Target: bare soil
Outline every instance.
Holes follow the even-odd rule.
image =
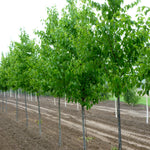
[[[42,128],[42,134],[43,135],[39,136],[38,116],[38,111],[37,102],[34,96],[33,99],[28,99],[28,106],[29,124],[27,129],[26,126],[26,122],[25,109],[24,96],[20,94],[19,102],[18,121],[16,121],[16,102],[15,97],[8,97],[7,108],[7,113],[5,109],[6,103],[2,103],[2,95],[0,95],[0,150],[83,150],[82,131],[81,112],[81,108],[77,109],[77,104],[71,103],[67,103],[67,106],[65,107],[64,99],[61,99],[61,112],[62,144],[60,148],[58,145],[58,104],[58,99],[56,99],[56,104],[53,97],[40,97],[41,110]],[[88,150],[110,150],[118,145],[118,136],[117,119],[115,116],[115,105],[113,101],[104,101],[96,105],[90,110],[86,111],[86,125],[87,147]],[[124,103],[121,103],[121,116],[122,138],[122,150],[150,150],[150,125],[146,124],[146,108],[142,105],[138,105],[134,107],[131,107]],[[3,112],[2,106],[4,106],[4,110]]]

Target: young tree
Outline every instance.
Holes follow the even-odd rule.
[[[101,72],[103,67],[103,56],[101,55],[101,51],[97,46],[97,37],[95,29],[93,29],[93,23],[99,20],[95,16],[95,14],[90,7],[80,1],[81,3],[80,7],[77,7],[78,1],[68,1],[67,7],[63,10],[63,14],[61,20],[60,18],[61,29],[57,30],[62,34],[58,34],[57,38],[62,40],[57,44],[62,48],[63,54],[60,53],[61,58],[65,57],[69,59],[70,62],[66,61],[68,68],[65,72],[67,82],[68,88],[66,88],[66,96],[68,97],[69,101],[76,102],[80,103],[82,107],[82,117],[83,139],[83,146],[85,150],[86,148],[85,125],[85,107],[88,109],[92,107],[96,103],[100,100],[102,95],[99,93],[104,93],[106,83],[104,79],[103,73]]]
[[[137,87],[140,88],[142,88],[141,92],[140,90],[139,93],[141,95],[146,95],[146,117],[147,115],[146,120],[147,125],[148,123],[149,114],[148,105],[148,99],[150,88],[150,76],[149,78],[150,72],[150,68],[149,70],[150,64],[150,49],[149,40],[146,44],[146,45],[145,49],[143,46],[142,52],[140,54],[139,59],[137,65],[138,65],[137,69],[138,83]],[[149,20],[149,29],[150,27],[150,18]]]
[[[31,61],[32,55],[34,55],[34,50],[35,52],[34,46],[35,42],[32,40],[30,40],[29,35],[23,30],[21,30],[21,32],[19,36],[20,38],[20,42],[14,42],[10,48],[11,52],[11,54],[13,57],[14,63],[11,69],[12,78],[12,82],[16,89],[18,90],[20,87],[25,93],[25,102],[26,120],[26,127],[28,127],[28,118],[27,105],[26,92],[30,90],[32,86],[30,84],[30,80],[31,80],[30,76],[30,72],[32,68],[31,67],[32,62]],[[17,102],[16,103],[17,105]]]
[[[61,27],[62,25],[59,21],[58,14],[57,10],[54,8],[50,9],[47,9],[48,18],[45,20],[45,31],[39,31],[36,33],[40,36],[41,40],[41,49],[40,53],[42,60],[44,63],[46,67],[46,71],[47,73],[43,75],[43,76],[45,80],[44,87],[43,87],[45,92],[47,87],[47,91],[51,91],[51,94],[55,97],[59,97],[58,105],[59,113],[59,146],[61,146],[61,117],[60,102],[60,98],[64,96],[66,89],[67,84],[66,83],[66,71],[68,68],[67,63],[69,62],[70,58],[69,53],[66,57],[67,51],[67,49],[63,49],[61,45],[64,39],[62,39],[62,34],[63,32]]]
[[[148,26],[148,22],[144,22],[144,16],[140,17],[139,15],[136,16],[138,20],[133,20],[130,15],[127,14],[127,11],[135,6],[139,3],[139,0],[136,1],[128,5],[124,6],[123,5],[124,0],[120,0],[116,1],[108,0],[105,3],[101,4],[94,2],[91,0],[89,0],[89,2],[94,9],[95,7],[98,11],[99,24],[97,27],[97,29],[99,33],[99,42],[102,44],[98,47],[102,49],[103,49],[104,54],[105,58],[105,72],[107,76],[107,80],[112,92],[117,97],[117,101],[118,127],[118,143],[119,141],[118,149],[120,150],[122,149],[121,136],[120,110],[120,95],[125,92],[128,88],[134,87],[136,83],[134,77],[136,74],[134,67],[135,66],[140,53],[148,39],[148,33],[149,29]],[[149,10],[147,8],[147,10],[145,12]],[[143,33],[143,29],[144,27],[144,31]]]
[[[7,113],[7,93],[5,93],[9,88],[8,79],[9,81],[9,75],[8,71],[9,65],[9,61],[7,57],[8,56],[4,57],[3,53],[2,55],[0,67],[0,88],[3,92],[2,106],[2,110],[4,113],[4,101],[6,98],[5,105],[5,110]]]
[[[126,89],[128,90],[124,93],[123,98],[124,96],[124,100],[128,105],[132,105],[133,106],[137,104],[140,98],[136,93],[136,90],[134,89]]]

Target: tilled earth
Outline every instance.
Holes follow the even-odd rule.
[[[18,103],[19,110],[18,113],[18,121],[16,121],[16,101],[14,97],[8,97],[7,108],[7,113],[5,107],[5,103],[2,103],[2,96],[0,96],[0,150],[83,150],[82,131],[81,112],[81,108],[76,105],[78,104],[70,103],[65,107],[64,99],[61,99],[61,113],[62,145],[60,148],[58,145],[58,104],[57,106],[58,99],[56,99],[56,104],[53,97],[40,97],[41,110],[42,130],[42,135],[39,137],[38,115],[37,100],[33,97],[32,101],[28,99],[28,113],[29,117],[28,128],[26,128],[26,120],[25,109],[24,96],[20,97]],[[110,150],[118,145],[118,136],[117,119],[115,116],[115,111],[114,107],[115,105],[113,101],[104,101],[95,106],[90,110],[86,111],[86,125],[87,147],[88,150]],[[124,103],[121,103],[121,115],[122,137],[122,150],[150,150],[150,125],[146,124],[146,113],[145,106],[139,105],[131,107]]]

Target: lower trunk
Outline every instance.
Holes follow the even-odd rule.
[[[4,102],[5,96],[5,92],[3,92],[3,96],[2,103],[2,112],[4,112]]]
[[[16,91],[16,121],[18,121],[18,91]]]
[[[79,103],[77,101],[77,110],[79,110]]]
[[[5,106],[5,110],[7,113],[7,94],[6,92],[6,95],[5,104],[6,102]]]
[[[37,97],[35,92],[35,101],[37,101]]]
[[[83,105],[82,108],[82,121],[83,135],[83,150],[86,150],[86,143],[85,130],[85,109]]]
[[[32,91],[31,93],[31,102],[32,100]]]
[[[39,133],[41,137],[41,118],[40,107],[40,103],[39,96],[37,96],[38,104],[38,108],[39,120]]]
[[[60,96],[59,98],[58,104],[59,112],[59,146],[61,146],[61,115],[60,102]]]
[[[25,106],[26,118],[26,126],[28,129],[28,115],[27,108],[27,104],[26,91],[25,94]]]
[[[118,125],[118,141],[119,145],[118,146],[118,150],[121,150],[122,148],[121,135],[121,124],[120,111],[120,95],[117,100],[117,111]]]
[[[115,115],[117,119],[117,99],[115,97]]]
[[[56,105],[56,99],[54,97],[54,105]]]
[[[146,121],[147,125],[149,121],[149,116],[148,103],[148,95],[146,95]]]
[[[65,96],[65,108],[67,106],[66,99],[66,93]]]

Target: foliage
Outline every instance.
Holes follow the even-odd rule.
[[[124,94],[124,100],[126,103],[130,105],[134,105],[138,104],[138,103],[140,99],[140,97],[136,94],[136,90],[134,89],[128,89]]]
[[[116,147],[112,147],[111,150],[118,150],[118,148]]]
[[[0,90],[5,91],[7,91],[9,88],[9,82],[8,84],[9,76],[8,69],[9,65],[9,61],[8,56],[6,59],[2,53],[2,58],[0,66]]]

